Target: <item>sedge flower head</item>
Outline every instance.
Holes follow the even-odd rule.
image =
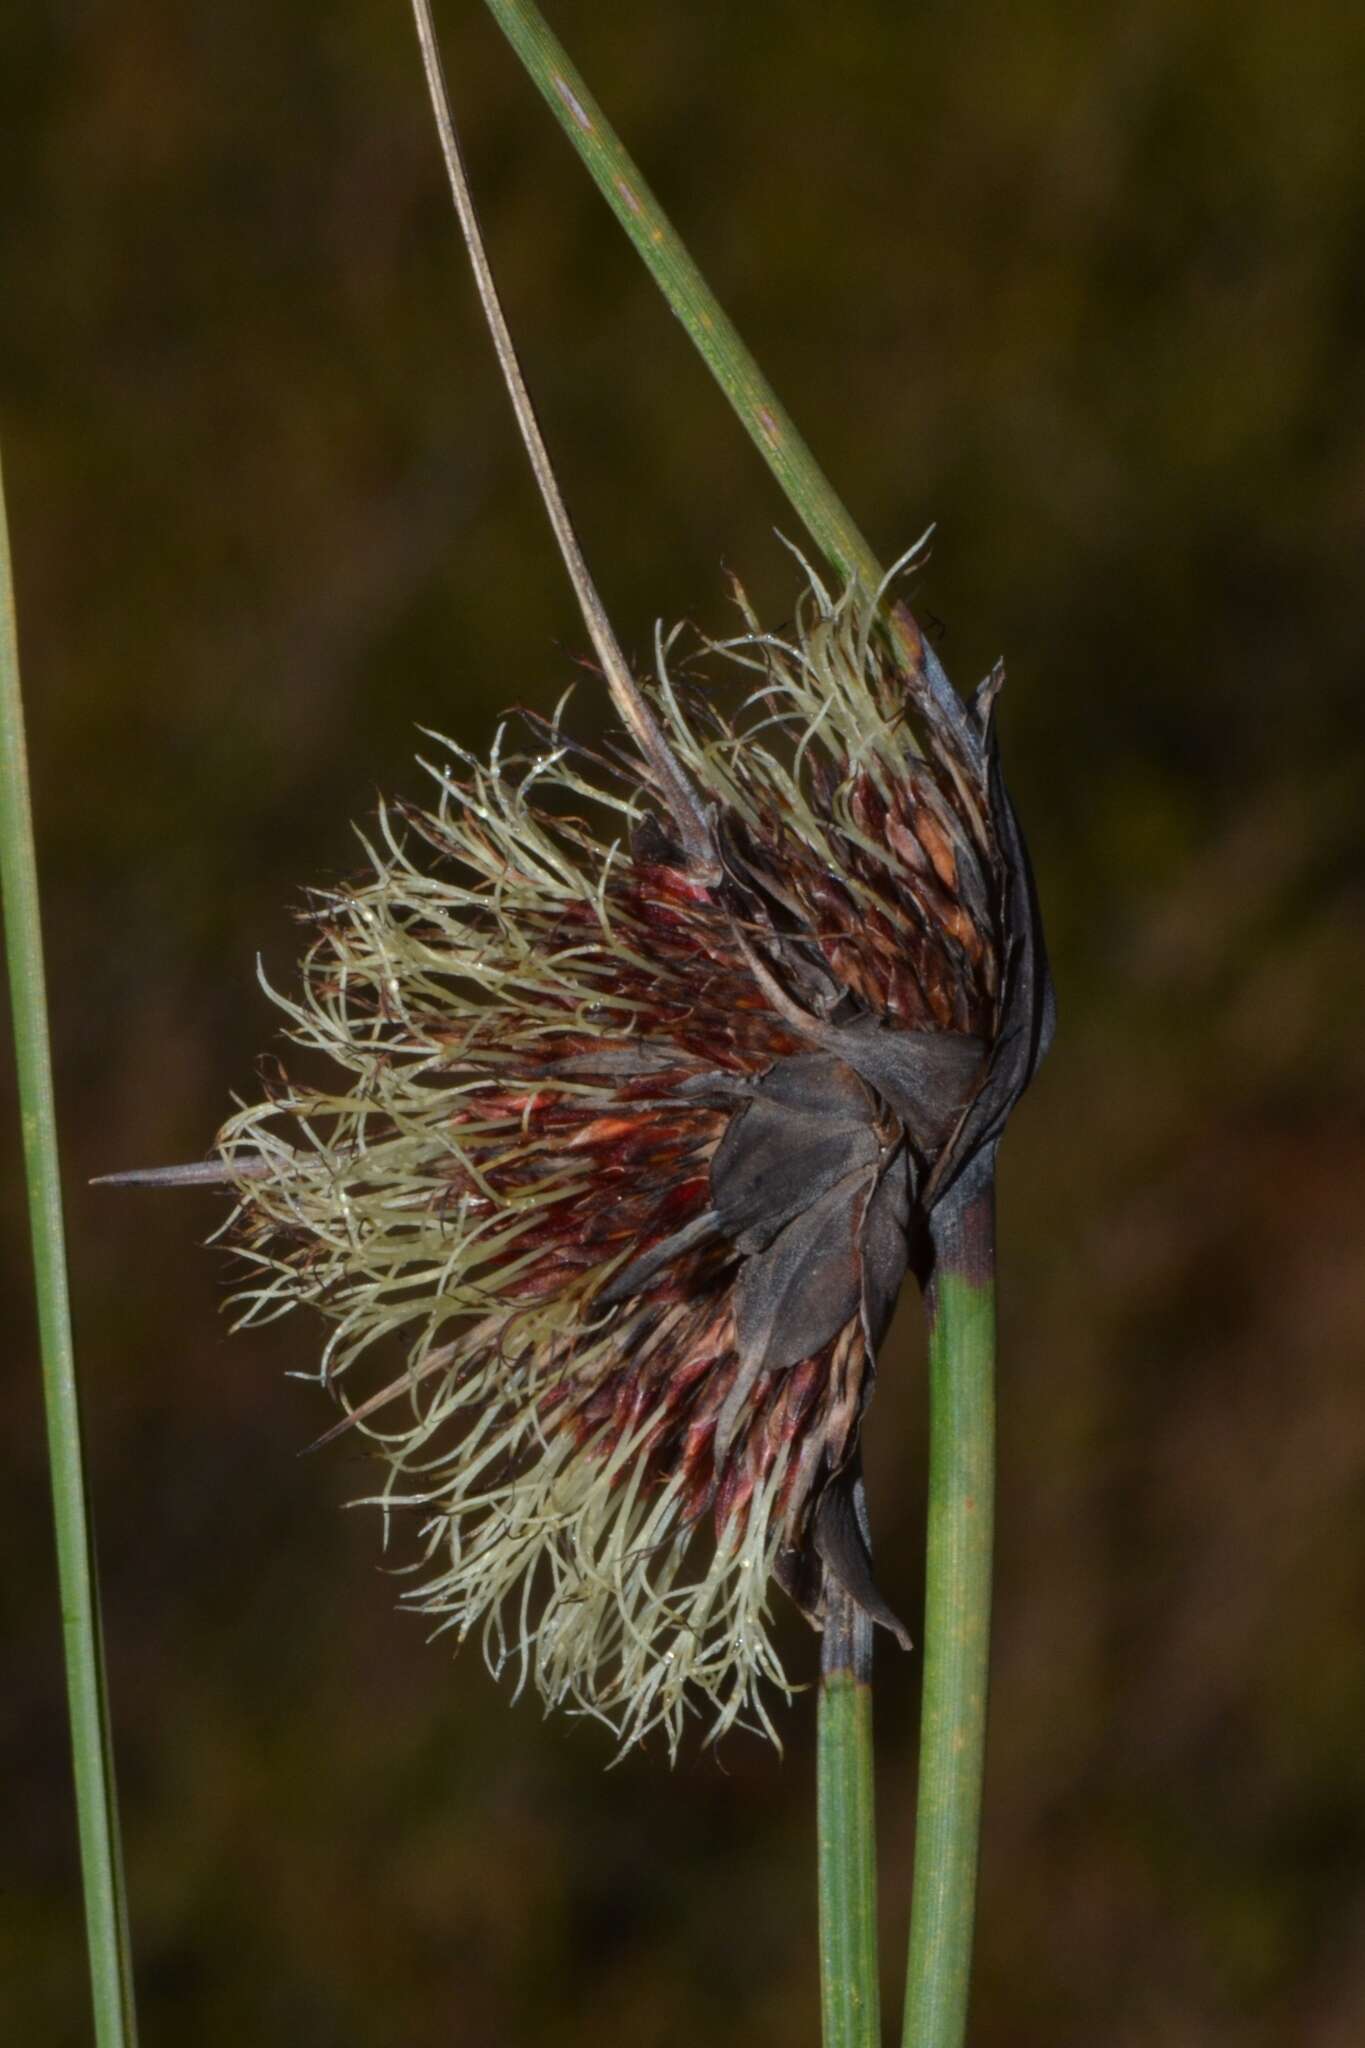
[[[663,646],[647,702],[705,815],[715,861],[690,861],[649,772],[623,749],[586,753],[557,718],[501,731],[486,762],[446,744],[431,763],[435,800],[381,810],[362,878],[319,897],[300,992],[280,1000],[299,1059],[224,1127],[218,1147],[239,1196],[230,1238],[250,1264],[247,1321],[310,1304],[330,1323],[320,1373],[380,1457],[386,1526],[410,1523],[408,1602],[558,1703],[600,1716],[628,1743],[659,1727],[674,1750],[688,1712],[771,1729],[771,1690],[790,1690],[771,1635],[775,1584],[818,1626],[831,1581],[902,1635],[872,1580],[858,1436],[892,1306],[935,1203],[991,1149],[1050,1032],[1050,1002],[1026,860],[995,758],[992,679],[969,708],[950,690],[932,654],[903,670],[856,590],[834,601],[813,578],[789,635],[749,631],[711,651],[728,684],[672,681]]]

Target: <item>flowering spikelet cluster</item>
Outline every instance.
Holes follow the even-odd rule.
[[[230,1234],[255,1274],[244,1298],[249,1321],[309,1302],[331,1321],[321,1374],[383,1458],[382,1504],[421,1530],[410,1601],[557,1702],[601,1716],[629,1743],[659,1726],[674,1749],[688,1710],[770,1728],[764,1682],[787,1689],[769,1631],[775,1579],[819,1625],[828,1577],[899,1633],[871,1578],[858,1464],[858,1428],[894,1299],[933,1201],[995,1137],[1046,1040],[1047,1003],[1026,864],[995,764],[988,685],[969,710],[933,662],[898,670],[856,593],[835,601],[813,580],[788,638],[750,631],[713,652],[753,674],[732,719],[711,691],[673,685],[662,648],[648,703],[705,816],[715,859],[701,872],[637,761],[589,756],[553,720],[514,750],[503,730],[486,764],[446,746],[433,807],[383,810],[364,878],[320,897],[300,995],[282,1001],[296,1045],[327,1058],[321,1079],[283,1078],[220,1133],[219,1150],[239,1194]]]

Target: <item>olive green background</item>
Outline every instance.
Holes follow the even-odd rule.
[[[1365,15],[1348,1],[1146,0],[1115,6],[696,0],[622,12],[557,0],[556,24],[876,547],[887,557],[939,522],[917,595],[961,684],[1008,657],[1003,731],[1057,956],[1062,1033],[1003,1158],[1003,1495],[975,2048],[1345,2048],[1365,2037],[1365,1277],[1361,1259],[1365,305]],[[295,1456],[327,1419],[305,1322],[228,1335],[215,1197],[89,1190],[98,1170],[198,1156],[277,1031],[255,969],[289,985],[302,887],[346,871],[377,791],[420,792],[419,725],[485,745],[501,705],[554,701],[584,645],[497,386],[449,216],[403,1],[26,0],[0,13],[0,414],[20,600],[72,1246],[145,2042],[358,2048],[816,2042],[810,1697],[787,1713],[782,1761],[751,1740],[620,1764],[592,1727],[542,1717],[396,1613],[355,1451]],[[442,29],[496,265],[588,551],[623,641],[647,659],[655,617],[725,625],[727,566],[776,622],[792,603],[791,515],[480,7],[445,0]],[[0,2036],[24,2044],[81,2042],[87,2031],[50,1533],[12,1086],[4,1079],[0,1262],[5,1340]],[[907,1306],[867,1430],[882,1578],[913,1617],[921,1573],[923,1331]],[[889,2039],[908,1903],[916,1659],[883,1649],[877,1709]],[[791,1625],[792,1664],[810,1674],[814,1638]]]

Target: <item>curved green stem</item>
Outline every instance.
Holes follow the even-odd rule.
[[[841,1590],[826,1595],[829,1608],[822,1639],[822,1666],[817,1725],[818,1862],[823,2048],[879,2048],[880,2006],[877,1942],[872,1713],[872,1623]]]
[[[931,1433],[923,1723],[906,2028],[906,2048],[958,2048],[965,2035],[984,1750],[993,1502],[994,1249],[992,1180],[989,1171],[939,1206],[934,1223],[935,1268],[931,1289]],[[486,0],[489,7],[817,546],[838,573],[872,591],[882,586],[883,570],[533,0]],[[819,1725],[820,1875],[822,1987],[827,2048],[872,2048],[877,2029],[870,1671],[857,1666],[847,1625],[837,1622],[826,1633]],[[887,607],[886,626],[902,662],[919,670],[925,655],[919,629],[904,604]]]
[[[933,1214],[934,1265],[927,1296],[930,1319],[930,1434],[924,1666],[913,1895],[903,2048],[960,2048],[965,2038],[971,1964],[987,1707],[994,1491],[995,1361],[994,1198],[992,1162],[979,1162]]]
[[[696,346],[817,546],[847,581],[857,578],[869,593],[879,588],[883,573],[877,558],[825,475],[583,80],[531,0],[486,0],[490,11],[546,100],[669,304]]]
[[[7,525],[0,477],[0,871],[45,1397],[80,1848],[96,2035],[99,2048],[132,2048],[136,2035],[126,1909],[118,1837],[98,1603],[84,1473],[68,1290],[38,892]]]

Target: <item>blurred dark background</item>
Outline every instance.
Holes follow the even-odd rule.
[[[553,18],[882,556],[939,522],[918,597],[961,684],[1008,657],[1004,736],[1050,919],[1064,1024],[1051,1064],[1014,1123],[1003,1166],[1002,1529],[976,2048],[1344,2048],[1365,2038],[1365,1280],[1360,1251],[1365,448],[1365,16],[1356,4],[1165,0],[1110,6],[712,0],[622,13],[558,0]],[[511,431],[450,219],[403,1],[53,0],[0,15],[0,408],[25,657],[73,1263],[146,2042],[428,2046],[815,2042],[811,1701],[789,1712],[785,1760],[742,1736],[712,1754],[611,1760],[603,1735],[519,1704],[396,1613],[354,1452],[296,1458],[327,1416],[317,1392],[284,1376],[315,1361],[319,1332],[300,1321],[229,1337],[214,1199],[89,1190],[100,1169],[198,1156],[277,1031],[254,967],[289,985],[303,885],[346,872],[377,791],[419,791],[418,724],[485,744],[500,705],[556,698],[584,641]],[[791,515],[481,8],[447,1],[442,24],[477,190],[530,377],[618,631],[646,656],[656,615],[725,625],[727,564],[774,621],[792,604]],[[0,1212],[5,1354],[0,2033],[13,2042],[78,2043],[88,2027],[45,1468],[12,1088],[6,1075]],[[907,1309],[869,1430],[883,1580],[906,1612],[920,1601],[923,1332]],[[908,1900],[916,1659],[883,1652],[878,1714],[889,2039]],[[814,1639],[793,1625],[791,1659],[809,1674]]]

